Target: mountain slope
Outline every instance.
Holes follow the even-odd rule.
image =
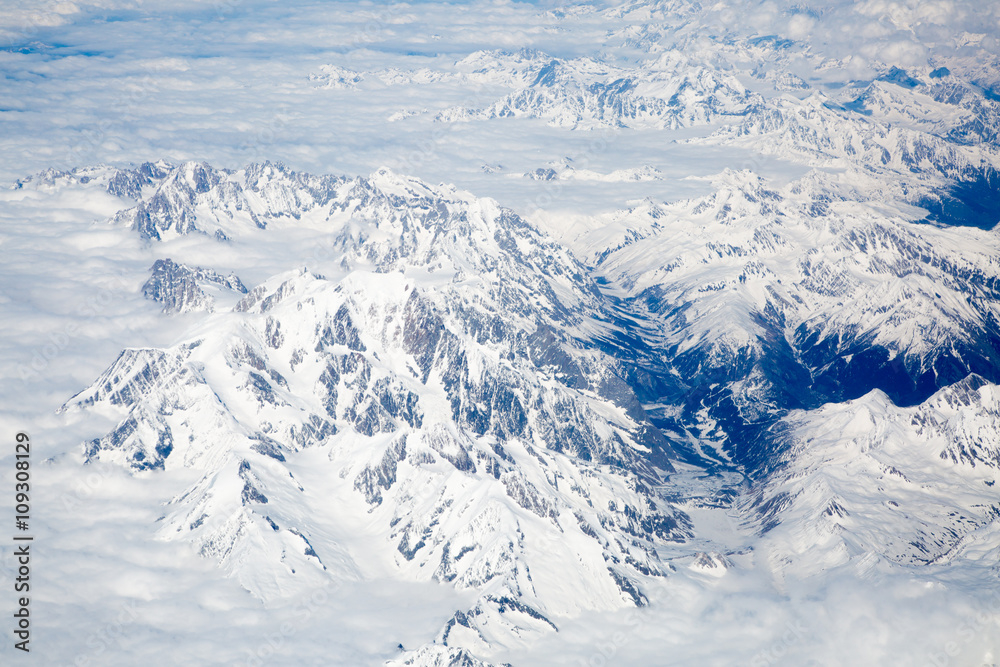
[[[683,406],[684,418],[672,428],[690,429],[725,449],[725,454],[750,469],[766,469],[783,442],[767,429],[787,410],[852,399],[879,387],[899,404],[912,405],[973,372],[1000,381],[997,245],[994,234],[970,228],[933,228],[906,220],[911,209],[893,201],[859,201],[857,183],[816,172],[777,190],[749,172],[726,172],[716,179],[717,192],[707,197],[668,204],[645,203],[601,219],[568,243],[621,291],[624,307],[646,324],[646,336],[686,381],[679,394],[660,396],[661,403]]]
[[[312,212],[328,228],[343,273],[328,279],[301,269],[276,276],[249,291],[231,310],[208,315],[183,342],[168,349],[128,349],[92,386],[67,403],[66,410],[94,410],[118,417],[118,427],[87,445],[87,457],[126,465],[139,474],[198,474],[198,480],[168,504],[160,536],[189,540],[264,601],[306,589],[325,577],[435,579],[476,593],[475,603],[444,627],[437,641],[484,654],[558,627],[559,618],[586,610],[646,604],[641,581],[668,573],[656,546],[690,537],[690,520],[653,491],[674,455],[670,445],[649,421],[628,380],[646,376],[632,357],[618,357],[613,309],[570,255],[494,203],[381,171],[369,179],[346,180],[320,213]],[[209,232],[219,213],[199,213],[185,226],[157,227],[163,232]],[[230,176],[216,173],[203,195],[213,197]]]
[[[782,570],[812,574],[847,563],[869,571],[878,563],[908,566],[934,566],[935,571],[963,562],[994,568],[1000,541],[1000,508],[994,488],[1000,473],[997,386],[974,375],[943,389],[918,406],[898,409],[878,390],[851,402],[826,406],[814,412],[798,412],[786,417],[793,443],[781,470],[742,503],[741,512],[748,525],[764,534],[763,546],[768,558]]]

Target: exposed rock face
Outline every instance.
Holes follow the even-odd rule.
[[[303,269],[279,274],[248,291],[237,278],[161,259],[143,291],[169,311],[214,310],[213,329],[166,349],[129,350],[69,407],[122,410],[117,427],[87,444],[87,458],[119,462],[140,474],[191,467],[202,478],[170,503],[162,535],[191,541],[264,600],[336,577],[388,576],[439,581],[475,595],[442,626],[434,644],[400,658],[420,664],[471,664],[526,635],[558,631],[563,619],[583,611],[647,605],[657,577],[669,576],[680,561],[694,577],[722,577],[744,554],[693,543],[692,510],[731,506],[775,572],[843,566],[860,557],[910,568],[974,557],[992,547],[1000,508],[988,497],[997,477],[995,382],[1000,381],[997,239],[991,234],[996,167],[970,149],[988,125],[931,133],[916,119],[904,129],[882,120],[905,109],[895,88],[911,89],[900,75],[875,83],[851,107],[810,98],[761,101],[739,89],[711,98],[725,81],[688,82],[676,106],[648,99],[633,79],[580,85],[583,63],[544,62],[527,53],[520,89],[488,109],[448,111],[472,119],[525,113],[570,127],[692,125],[729,115],[736,122],[702,141],[730,146],[768,145],[803,164],[846,170],[848,179],[817,170],[778,188],[749,171],[723,171],[708,196],[668,203],[643,202],[600,220],[587,232],[566,238],[580,258],[494,202],[381,170],[366,178],[314,177],[265,163],[230,172],[201,164],[156,164],[105,175],[109,192],[135,201],[110,222],[129,226],[153,244],[186,234],[204,234],[231,245],[301,225],[324,235],[327,277]],[[727,480],[694,503],[673,481],[692,462],[724,477],[746,472],[753,484]],[[330,537],[332,529],[352,520],[373,551]],[[565,165],[533,172],[538,180],[576,175]],[[232,308],[213,303],[213,289],[239,299]],[[930,213],[915,221],[914,203]]]
[[[643,203],[607,218],[606,225],[573,241],[580,253],[611,281],[626,290],[623,306],[636,319],[656,324],[643,331],[652,349],[664,349],[681,382],[657,401],[672,408],[653,419],[664,430],[693,433],[759,478],[775,467],[789,444],[779,420],[788,411],[855,399],[879,388],[899,405],[915,405],[973,372],[993,382],[1000,382],[1000,313],[996,305],[1000,292],[995,257],[1000,249],[995,234],[967,228],[929,227],[854,201],[831,178],[815,173],[777,190],[749,172],[726,172],[717,178],[718,191],[705,197],[666,204]]]
[[[379,545],[380,575],[439,581],[475,593],[475,602],[451,616],[426,660],[474,660],[528,633],[555,632],[567,614],[648,604],[651,582],[674,571],[671,558],[694,533],[686,508],[728,508],[736,497],[740,519],[775,562],[809,571],[810,563],[843,566],[856,552],[908,566],[968,557],[991,530],[998,513],[984,495],[996,480],[995,434],[971,415],[994,413],[991,389],[998,378],[995,239],[977,229],[918,225],[895,214],[874,215],[816,173],[777,190],[747,171],[720,174],[713,195],[671,204],[644,203],[612,216],[597,234],[571,239],[591,268],[497,203],[380,170],[367,179],[314,178],[264,164],[236,172],[164,165],[132,172],[141,207],[161,194],[159,238],[202,232],[222,239],[306,222],[325,230],[338,273],[326,277],[302,269],[277,275],[248,291],[237,278],[164,260],[157,262],[145,293],[175,311],[212,308],[211,289],[240,299],[214,316],[219,326],[167,349],[127,350],[69,409],[102,405],[123,411],[115,429],[87,444],[87,457],[121,463],[139,474],[193,467],[202,479],[171,502],[163,536],[190,540],[264,600],[335,577],[362,577],[371,557],[329,538],[328,529],[351,517],[364,517],[365,539]],[[924,491],[899,442],[922,442],[922,466],[939,466],[941,487],[955,490],[972,479],[978,488],[945,513],[920,509],[909,522],[858,510],[868,490],[830,476],[829,457],[853,464],[858,481],[898,491],[895,509]],[[751,487],[730,481],[694,505],[668,480],[679,457],[719,471],[740,467],[757,479]],[[858,423],[894,423],[900,432],[870,435],[865,456],[842,452],[843,439],[816,445],[827,420],[843,435]],[[699,577],[722,576],[739,556],[698,545],[682,561]],[[190,185],[192,198],[167,197],[166,183]],[[819,404],[854,399],[839,409],[879,415],[872,421]],[[569,580],[573,595],[553,597],[545,592]],[[821,527],[814,535],[790,534],[797,522]],[[336,498],[337,516],[314,502]],[[883,537],[898,528],[906,540]],[[828,562],[812,554],[840,554]]]
[[[169,259],[156,260],[151,269],[151,276],[143,286],[143,294],[146,298],[163,304],[163,313],[178,313],[196,311],[212,311],[214,307],[214,298],[203,289],[203,285],[208,284],[236,293],[247,294],[247,289],[236,275],[222,276],[212,270],[178,264]]]
[[[117,428],[87,445],[88,458],[119,462],[142,475],[152,470],[197,469],[202,480],[173,500],[162,530],[165,537],[190,539],[262,599],[333,576],[358,577],[358,556],[328,540],[324,510],[307,519],[296,508],[314,497],[337,498],[342,512],[364,518],[391,575],[443,582],[478,593],[473,607],[458,611],[439,636],[440,646],[490,651],[523,634],[554,631],[561,615],[647,603],[643,580],[670,572],[656,549],[690,538],[690,519],[654,490],[674,458],[671,445],[650,422],[632,385],[665,383],[638,364],[643,347],[629,347],[613,307],[572,256],[497,204],[380,171],[368,180],[347,181],[323,203],[300,188],[288,196],[297,208],[322,206],[344,263],[369,267],[328,278],[302,270],[280,274],[247,292],[238,279],[161,260],[146,291],[178,310],[193,309],[206,285],[247,293],[228,311],[216,313],[212,331],[165,350],[128,350],[88,389],[69,402],[68,410],[104,404],[124,411]],[[230,176],[202,168],[184,171],[206,195],[215,192]],[[211,230],[198,216],[179,228],[180,213],[159,231]],[[542,591],[576,580],[577,593],[553,599]],[[323,480],[302,477],[301,460],[324,469]]]
[[[280,165],[252,164],[238,174],[230,171],[216,169],[208,164],[191,162],[176,166],[161,162],[154,164],[145,164],[133,170],[117,170],[108,180],[106,188],[109,193],[138,200],[137,206],[122,210],[114,216],[114,222],[134,228],[143,238],[158,241],[180,234],[198,233],[209,234],[222,241],[227,240],[233,231],[247,225],[263,229],[272,219],[297,218],[305,211],[328,202],[345,179],[333,177],[314,177],[293,172]]]

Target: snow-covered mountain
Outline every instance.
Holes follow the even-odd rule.
[[[541,167],[521,175],[525,178],[544,181],[557,180],[572,180],[610,182],[628,182],[662,180],[662,173],[654,167],[648,165],[637,168],[618,169],[608,173],[601,173],[585,168],[577,168],[572,158],[565,157],[560,160],[549,162],[547,167]]]
[[[994,569],[1000,544],[1000,507],[995,486],[999,476],[998,387],[973,374],[939,391],[922,404],[908,408],[897,407],[878,389],[854,401],[828,405],[814,412],[789,414],[785,422],[793,444],[780,471],[763,487],[746,498],[740,510],[747,523],[765,536],[761,549],[779,572],[815,573],[849,563],[873,575],[888,563],[934,567],[937,571],[962,562]]]
[[[715,180],[717,191],[708,197],[663,204],[648,202],[598,220],[569,241],[600,274],[621,288],[626,306],[646,323],[650,345],[664,350],[685,384],[678,395],[659,397],[662,403],[683,406],[684,417],[674,428],[698,428],[702,438],[718,442],[728,456],[749,467],[768,466],[779,439],[765,434],[785,410],[856,398],[878,387],[899,404],[911,405],[972,372],[1000,381],[1000,332],[998,328],[996,235],[973,228],[933,227],[914,220],[905,205],[882,200],[875,204],[862,201],[857,182],[816,172],[776,190],[750,172],[725,172]]]
[[[649,580],[670,575],[675,560],[700,573],[733,567],[725,548],[698,539],[698,525],[681,507],[733,507],[776,573],[801,561],[800,574],[877,557],[900,565],[936,561],[991,532],[997,511],[987,501],[995,465],[988,404],[997,374],[996,246],[991,232],[968,227],[934,227],[903,216],[904,204],[857,202],[855,182],[815,172],[776,190],[750,172],[723,172],[711,196],[665,204],[647,202],[602,219],[569,240],[585,263],[496,202],[381,170],[367,178],[314,177],[266,163],[231,172],[196,163],[173,166],[163,162],[130,170],[87,170],[48,177],[69,187],[86,183],[131,198],[106,224],[130,229],[153,245],[193,235],[209,243],[240,244],[246,235],[309,226],[328,238],[323,276],[304,267],[281,273],[248,290],[237,277],[160,259],[142,291],[171,311],[209,311],[176,346],[128,350],[63,409],[110,415],[118,426],[85,446],[88,459],[123,464],[137,474],[195,474],[188,488],[167,503],[158,535],[191,542],[261,600],[275,600],[332,580],[395,579],[442,582],[474,595],[429,644],[400,659],[415,664],[443,664],[525,646],[578,613],[647,604]],[[923,494],[901,446],[919,436],[943,480],[934,493],[955,496],[969,483],[975,488],[957,514],[927,510],[929,500],[913,500],[911,538],[887,542],[896,515],[872,516],[865,478],[895,474]],[[748,488],[734,478],[705,495],[674,469],[693,464],[721,474],[743,469],[758,481]],[[844,490],[827,480],[842,458],[861,468]],[[839,454],[852,427],[875,455]],[[885,512],[895,512],[912,494],[907,485],[893,487]],[[218,305],[206,299],[207,284],[237,295]],[[846,533],[844,516],[864,516]]]
[[[281,274],[253,288],[231,309],[211,315],[182,342],[168,349],[127,349],[103,375],[65,407],[119,415],[117,428],[87,445],[88,459],[119,462],[137,472],[197,470],[199,479],[168,504],[160,536],[192,541],[256,595],[266,600],[315,585],[318,578],[397,577],[441,581],[477,593],[476,602],[442,629],[438,642],[488,653],[537,632],[556,629],[560,618],[587,610],[646,604],[642,580],[669,572],[656,547],[690,537],[690,519],[653,491],[674,457],[670,444],[650,422],[636,393],[663,383],[640,368],[616,339],[625,336],[603,294],[571,256],[496,203],[381,171],[368,179],[315,180],[271,168],[270,190],[260,186],[260,166],[228,175],[203,165],[181,165],[168,171],[136,207],[114,217],[111,225],[140,219],[151,201],[159,205],[155,237],[144,224],[129,223],[146,238],[216,231],[216,224],[257,226],[263,220],[312,216],[335,240],[341,275],[324,277],[303,269]],[[162,291],[175,293],[191,280],[191,270],[166,270],[155,273]],[[305,190],[317,181],[339,184],[324,200]],[[305,202],[301,209],[281,209],[284,201]],[[362,534],[346,537],[346,526],[360,526]]]
[[[570,129],[620,128],[650,128],[671,129],[708,124],[718,119],[741,116],[764,99],[751,91],[734,76],[689,59],[680,51],[665,53],[638,63],[614,63],[590,57],[557,58],[536,50],[522,49],[517,51],[496,50],[476,52],[452,64],[448,69],[432,70],[425,67],[410,71],[388,70],[357,72],[331,63],[310,77],[314,84],[339,90],[354,90],[365,79],[378,80],[385,86],[434,84],[445,81],[468,86],[476,103],[448,107],[437,114],[434,119],[441,122],[461,122],[502,118],[540,118],[552,126]],[[496,86],[512,90],[494,100],[488,91]]]
[[[516,117],[542,118],[554,126],[575,129],[604,127],[673,128],[707,124],[721,116],[738,116],[763,99],[752,93],[734,77],[690,62],[676,54],[665,55],[632,68],[613,66],[588,58],[561,60],[536,54],[527,67],[533,76],[527,85],[482,108],[457,107],[444,110],[437,118],[442,121],[485,120],[493,118]]]
[[[214,309],[214,298],[205,289],[231,292],[235,294],[247,294],[247,289],[236,275],[222,276],[214,271],[178,264],[169,259],[156,260],[150,270],[152,275],[143,286],[143,295],[150,300],[163,303],[163,312],[186,312],[204,310],[210,311]]]

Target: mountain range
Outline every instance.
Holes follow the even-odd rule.
[[[166,502],[158,531],[162,539],[187,541],[265,603],[335,580],[390,578],[440,582],[475,595],[425,645],[402,655],[401,664],[470,664],[527,645],[580,612],[647,605],[654,580],[766,562],[779,578],[789,569],[805,576],[830,567],[937,567],[963,559],[981,562],[996,545],[997,410],[996,251],[991,233],[978,227],[933,225],[904,215],[906,203],[875,208],[842,195],[842,184],[818,172],[778,188],[747,171],[720,173],[710,196],[670,203],[645,202],[599,219],[563,245],[494,201],[381,169],[366,178],[310,176],[267,162],[231,172],[202,163],[160,163],[130,169],[94,168],[27,179],[18,187],[97,188],[132,202],[107,220],[156,245],[189,235],[213,244],[240,245],[252,229],[266,235],[306,225],[328,238],[317,268],[295,267],[249,288],[233,273],[160,259],[141,292],[165,313],[205,312],[172,347],[126,349],[92,385],[65,403],[64,412],[95,411],[117,420],[117,427],[85,444],[86,459],[119,464],[138,474],[195,475],[187,489]],[[721,513],[733,515],[754,544],[735,550],[702,534],[699,522]]]

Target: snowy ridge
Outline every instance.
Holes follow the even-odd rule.
[[[569,254],[496,205],[382,171],[367,180],[345,181],[322,217],[342,254],[343,276],[327,279],[303,270],[282,274],[249,291],[231,310],[211,314],[185,342],[165,350],[130,350],[66,407],[118,414],[118,428],[88,444],[87,457],[124,464],[137,472],[195,470],[201,479],[168,504],[161,536],[189,540],[260,598],[267,600],[314,586],[318,578],[398,577],[446,582],[479,595],[471,609],[458,610],[437,641],[485,654],[558,628],[559,618],[583,611],[646,604],[641,581],[670,571],[657,555],[657,545],[687,539],[691,521],[652,491],[674,454],[624,379],[641,373],[629,358],[614,358],[587,340],[614,340],[610,308]],[[218,215],[193,216],[186,232],[205,231]],[[323,506],[337,497],[339,520]],[[347,525],[358,525],[364,538],[351,539]],[[222,180],[204,192],[212,197]]]
[[[716,179],[717,192],[707,197],[668,204],[648,202],[594,222],[592,229],[566,241],[604,276],[624,288],[629,309],[647,326],[650,345],[671,350],[672,365],[692,383],[681,395],[661,397],[664,404],[685,403],[687,425],[714,439],[742,439],[747,449],[736,458],[754,466],[766,462],[770,446],[780,446],[780,438],[765,447],[751,441],[740,425],[769,423],[787,409],[812,407],[824,401],[855,398],[878,386],[904,405],[922,401],[937,389],[974,372],[1000,381],[1000,332],[997,328],[998,249],[994,234],[966,228],[935,228],[906,221],[911,211],[904,205],[879,202],[881,210],[857,201],[855,185],[817,172],[775,190],[750,172],[725,172]]]
[[[663,128],[671,129],[708,124],[719,118],[739,116],[764,99],[750,91],[734,76],[689,59],[679,50],[661,54],[640,63],[616,64],[589,57],[562,59],[531,49],[514,51],[491,50],[474,52],[446,69],[434,70],[425,67],[407,71],[394,68],[360,73],[334,64],[324,66],[309,78],[317,85],[340,90],[354,90],[366,79],[378,80],[384,85],[423,85],[445,82],[464,85],[480,92],[484,86],[509,88],[513,91],[481,107],[453,106],[435,115],[437,121],[451,122],[510,117],[542,118],[551,126],[575,129],[589,129],[607,127]]]
[[[527,86],[521,87],[503,98],[484,108],[455,107],[441,112],[436,119],[449,122],[509,117],[542,118],[553,126],[575,129],[588,129],[604,127],[675,128],[711,123],[717,116],[738,116],[763,100],[748,90],[733,76],[695,65],[676,55],[667,55],[634,68],[626,68],[605,64],[589,58],[566,60],[543,58],[540,53],[536,62],[544,63]]]
[[[794,413],[786,419],[793,443],[779,472],[742,503],[743,518],[766,537],[763,541],[769,560],[807,575],[849,563],[868,568],[880,560],[907,566],[940,565],[964,559],[995,567],[995,553],[1000,544],[1000,508],[994,488],[1000,472],[997,428],[1000,393],[996,386],[975,375],[941,390],[921,405],[903,409],[896,407],[878,390],[857,400],[807,413]]]
[[[883,101],[879,117],[835,107],[822,93],[814,93],[804,100],[784,96],[756,108],[737,124],[720,129],[712,137],[698,141],[706,143],[724,143],[751,147],[760,154],[796,158],[816,167],[860,167],[878,172],[890,172],[908,175],[911,180],[918,180],[914,175],[930,172],[945,178],[967,178],[984,169],[997,166],[996,154],[993,150],[971,149],[923,131],[891,122],[891,107]],[[918,101],[910,100],[909,113],[920,106]],[[874,102],[869,89],[867,103]]]
[[[583,168],[577,168],[571,158],[566,157],[560,160],[549,162],[547,166],[526,173],[521,176],[534,180],[572,180],[610,182],[646,181],[661,180],[662,176],[661,172],[654,167],[647,165],[635,168],[618,169],[606,174]]]
[[[151,276],[142,289],[144,297],[163,304],[163,313],[202,311],[213,311],[215,300],[206,290],[215,291],[225,291],[237,294],[246,294],[247,289],[234,273],[224,277],[213,270],[179,264],[168,258],[155,261],[151,269]]]
[[[166,165],[158,170],[151,190],[132,193],[141,202],[136,206],[119,212],[114,219],[114,223],[126,225],[138,231],[143,237],[156,240],[193,232],[212,233],[221,241],[250,225],[262,229],[275,219],[296,218],[306,211],[327,203],[343,180],[331,177],[317,178],[291,172],[280,165],[254,164],[238,173],[215,169],[206,164],[190,162],[177,167]],[[120,177],[117,173],[109,184],[109,192]]]

